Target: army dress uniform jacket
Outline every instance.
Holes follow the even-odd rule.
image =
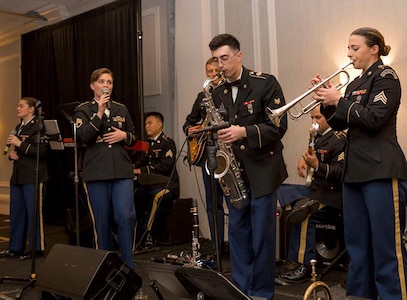
[[[135,132],[132,120],[126,106],[112,100],[111,105],[110,116],[108,117],[104,114],[102,120],[97,116],[98,104],[94,99],[76,106],[75,113],[75,119],[78,139],[87,145],[83,163],[83,181],[90,181],[130,178],[134,177],[131,160],[124,146],[131,146],[135,144],[136,140]],[[123,141],[110,145],[103,141],[103,135],[111,131],[112,126],[126,132],[127,138]]]
[[[266,107],[273,109],[280,107],[285,104],[283,93],[279,83],[273,75],[254,72],[243,67],[238,93],[234,104],[231,95],[231,88],[228,83],[224,82],[216,87],[213,91],[212,95],[213,101],[224,121],[228,121],[233,125],[237,125],[246,127],[247,137],[233,143],[232,148],[235,156],[243,170],[242,174],[246,184],[249,186],[255,198],[257,198],[274,192],[288,176],[282,153],[283,147],[281,140],[287,129],[287,116],[283,116],[281,120],[281,124],[278,128],[270,122],[265,112]]]
[[[309,197],[322,203],[329,206],[342,210],[342,181],[341,183],[344,160],[344,149],[346,141],[346,134],[341,131],[336,132],[331,130],[315,140],[315,153],[319,162],[318,168],[314,172],[310,188],[310,193]]]
[[[150,146],[149,149],[139,161],[135,162],[134,168],[140,168],[142,174],[153,174],[165,176],[169,179],[176,162],[176,158],[177,152],[174,140],[167,136],[162,131],[156,140],[149,139]],[[179,195],[179,179],[176,168],[172,178],[168,186],[168,189],[177,196]],[[166,183],[158,183],[150,185],[150,189],[165,188]]]
[[[37,136],[38,123],[38,118],[35,117],[22,127],[18,124],[15,129],[17,133],[16,135],[22,142],[21,147],[15,147],[19,160],[13,160],[13,172],[10,180],[10,184],[34,184],[36,180],[37,156],[38,145],[39,147],[39,154],[40,158],[39,165],[39,181],[44,182],[48,180],[47,157],[49,148],[49,144],[42,131],[39,146],[36,140]]]
[[[348,85],[344,97],[340,99],[337,108],[330,106],[320,108],[331,127],[336,130],[348,128],[347,137],[347,143],[345,153],[344,182],[350,183],[355,182],[364,182],[379,179],[392,178],[407,179],[407,165],[405,157],[397,141],[396,128],[397,112],[400,104],[401,90],[399,78],[391,67],[383,65],[383,61],[379,60],[370,67],[360,78],[358,77]]]
[[[183,129],[186,135],[188,135],[188,128],[195,126],[199,124],[202,124],[206,117],[206,109],[202,102],[205,96],[203,92],[199,92],[201,93],[198,93],[197,97],[193,105],[191,112],[186,118],[186,120],[183,126]]]

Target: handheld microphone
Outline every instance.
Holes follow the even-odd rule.
[[[109,92],[107,87],[103,87],[102,89],[102,93],[104,94],[108,94]],[[111,105],[110,100],[106,103],[106,107],[109,111],[111,109]]]
[[[7,155],[10,149],[11,144],[7,144],[4,148],[3,153],[3,155]],[[11,135],[16,135],[17,133],[17,131],[16,130],[12,130],[11,133]]]

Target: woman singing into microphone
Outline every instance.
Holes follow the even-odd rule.
[[[135,265],[132,253],[136,217],[133,194],[134,190],[132,161],[123,146],[133,146],[136,141],[134,126],[129,112],[126,106],[109,98],[113,88],[113,74],[111,70],[106,68],[100,68],[93,71],[90,77],[90,87],[93,91],[94,96],[92,100],[80,104],[75,111],[75,121],[79,140],[87,145],[83,165],[83,178],[87,194],[95,231],[95,243],[96,249],[105,250],[113,250],[112,228],[116,228],[122,260],[126,263],[129,268],[133,269]]]
[[[13,170],[10,182],[10,239],[8,249],[4,250],[0,252],[0,257],[13,257],[21,254],[23,258],[29,258],[34,248],[36,256],[42,256],[45,247],[43,226],[41,209],[40,208],[37,215],[36,238],[36,246],[33,245],[34,217],[35,203],[37,156],[37,147],[39,147],[39,190],[38,208],[42,207],[44,184],[48,179],[46,156],[49,146],[47,142],[43,139],[38,143],[35,136],[38,132],[38,108],[41,104],[40,100],[30,97],[23,97],[19,102],[17,108],[17,117],[21,119],[15,130],[7,139],[7,145],[14,149],[9,152],[9,160],[13,161]],[[27,228],[29,236],[29,254],[23,257],[26,243]],[[41,131],[41,136],[45,133]]]

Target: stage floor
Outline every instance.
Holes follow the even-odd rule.
[[[21,261],[16,258],[0,258],[0,278],[7,276],[25,279],[29,279],[32,273],[41,275],[41,269],[52,246],[56,244],[68,244],[68,237],[63,226],[45,225],[45,236],[47,248],[43,257],[36,258],[35,263],[30,259]],[[176,255],[180,256],[182,252],[191,253],[191,244],[180,244],[178,245],[159,245],[155,251],[134,254],[134,259],[141,262],[151,262],[152,258],[156,258],[157,261],[161,261],[169,255]],[[345,299],[345,290],[340,286],[344,281],[346,277],[346,272],[339,268],[333,268],[324,278],[324,282],[329,286],[334,300],[341,300]],[[305,281],[304,283],[292,285],[280,285],[276,284],[274,300],[286,300],[303,299],[304,292],[310,283]],[[19,290],[24,287],[26,283],[4,280],[0,285],[0,299],[15,299]],[[8,216],[4,215],[0,215],[0,251],[7,248],[8,244],[9,233]],[[151,287],[152,280],[150,275],[143,271],[141,266],[138,271],[136,266],[136,271],[143,279],[142,288],[143,292],[148,295],[149,300],[159,299],[153,291]],[[21,299],[41,299],[42,289],[35,284],[23,292]],[[167,290],[160,282],[161,279],[157,279],[157,284],[160,291],[165,300],[170,299],[182,299],[178,296],[175,296],[172,291]],[[222,259],[222,273],[225,277],[230,278],[230,263],[228,257]],[[201,240],[201,253],[209,253],[209,242],[206,240]],[[160,270],[162,263],[156,263]],[[164,264],[165,271],[169,272]],[[318,267],[320,273],[323,270]],[[177,280],[175,277],[170,280]],[[169,277],[174,274],[168,274]]]

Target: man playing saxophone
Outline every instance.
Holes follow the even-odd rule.
[[[238,208],[228,202],[229,216],[229,243],[232,278],[247,295],[263,297],[272,300],[274,293],[276,212],[276,190],[287,177],[287,173],[282,153],[283,146],[281,140],[287,130],[287,118],[283,117],[278,128],[270,122],[265,112],[266,107],[277,108],[285,104],[282,89],[274,76],[249,70],[242,65],[242,54],[239,41],[233,36],[229,34],[221,34],[213,38],[209,45],[213,58],[226,78],[225,82],[214,89],[212,95],[214,103],[223,119],[231,124],[229,128],[218,130],[218,142],[232,146],[234,156],[241,170],[241,174],[246,186],[249,190],[249,198],[248,205],[244,208]]]

